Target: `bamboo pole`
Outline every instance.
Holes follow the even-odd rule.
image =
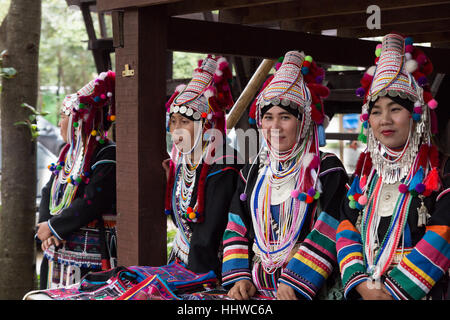
[[[261,63],[258,68],[255,72],[245,88],[235,103],[227,117],[227,129],[229,130],[233,128],[239,120],[246,109],[250,104],[251,101],[254,97],[258,90],[264,82],[269,72],[273,66],[276,62],[276,60],[268,59],[264,59]]]

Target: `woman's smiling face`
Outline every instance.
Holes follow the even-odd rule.
[[[384,145],[390,148],[401,148],[406,144],[410,131],[412,117],[410,112],[404,107],[387,97],[379,97],[373,107],[369,116],[369,123],[372,129],[374,135],[377,140]]]
[[[284,152],[289,150],[296,144],[300,121],[295,116],[278,106],[273,106],[264,114],[261,123],[262,129],[266,139],[270,144],[274,148],[280,152]]]

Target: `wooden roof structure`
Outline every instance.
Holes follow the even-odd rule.
[[[106,54],[115,51],[117,81],[116,86],[117,121],[116,125],[117,165],[118,250],[120,265],[160,265],[166,263],[166,220],[163,214],[164,206],[165,179],[160,163],[167,158],[165,136],[165,105],[170,84],[170,51],[182,51],[224,55],[232,59],[237,76],[237,85],[242,90],[261,58],[277,59],[289,50],[303,50],[322,65],[337,65],[367,67],[373,64],[376,42],[360,38],[381,36],[394,30],[413,37],[415,43],[430,42],[431,46],[422,48],[433,62],[434,70],[431,79],[433,93],[437,94],[449,88],[450,58],[450,1],[420,0],[333,1],[329,0],[299,1],[286,0],[67,0],[68,5],[78,5],[82,9],[90,40],[89,47],[93,52],[98,71],[103,71],[108,65]],[[361,101],[353,95],[363,71],[327,72],[327,84],[331,89],[331,95],[326,101],[326,114],[360,112]],[[92,31],[92,19],[87,14],[89,10],[104,14],[112,14],[113,38],[98,37]],[[368,30],[366,22],[368,18],[367,7],[374,4],[380,7],[381,29]]]

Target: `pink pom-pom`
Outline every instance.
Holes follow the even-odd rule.
[[[363,113],[361,116],[361,120],[363,121],[367,121],[369,118],[369,114],[367,113]]]
[[[415,50],[414,49],[413,45],[406,45],[405,50],[406,53],[411,53]]]
[[[358,202],[361,206],[365,206],[367,204],[368,200],[367,196],[366,195],[362,195],[362,197],[361,195],[357,201],[358,201]]]
[[[299,192],[298,190],[294,190],[292,191],[291,192],[291,197],[295,199],[299,196]]]
[[[408,186],[405,184],[400,184],[398,188],[400,193],[404,193],[408,192]]]
[[[434,109],[437,108],[438,104],[436,100],[435,99],[431,99],[428,103],[428,105],[430,109]]]
[[[102,100],[106,99],[106,95],[105,94],[102,94],[100,95],[101,99],[104,99]]]
[[[376,48],[377,49],[381,49],[382,48],[382,44],[381,43],[377,45]]]

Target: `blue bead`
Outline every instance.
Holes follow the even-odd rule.
[[[413,113],[412,117],[415,122],[420,121],[421,117],[421,114]]]

